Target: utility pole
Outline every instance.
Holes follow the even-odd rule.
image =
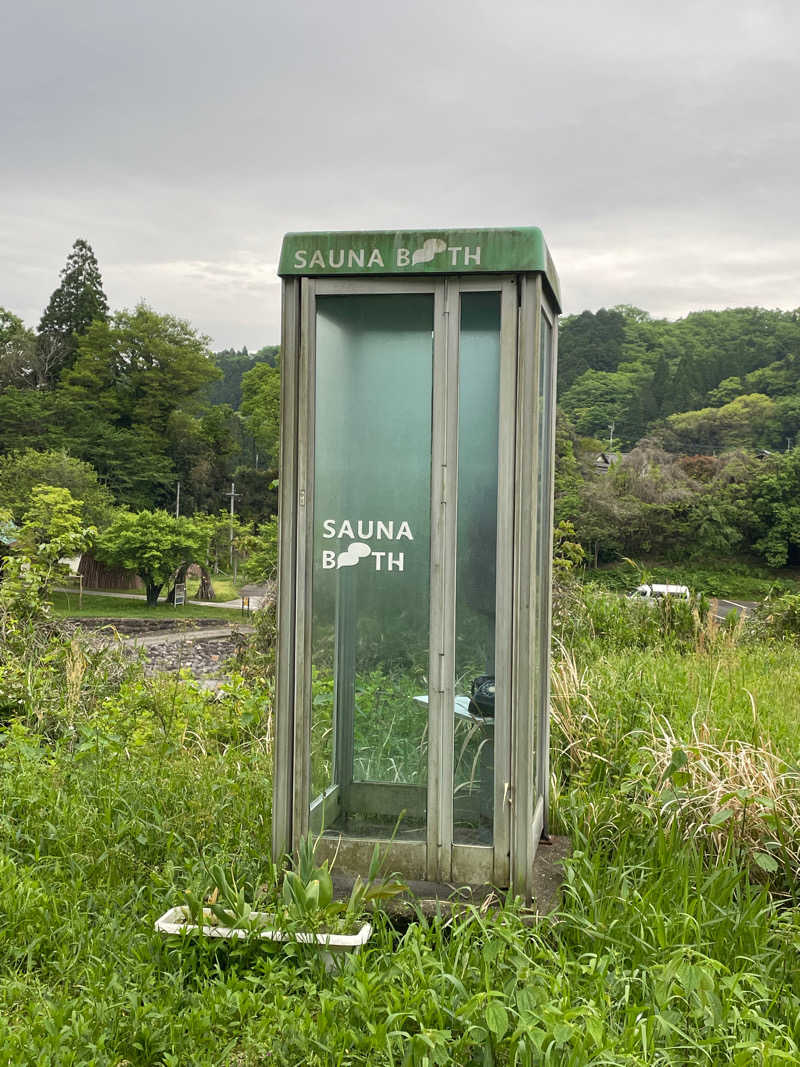
[[[233,526],[234,522],[235,498],[241,495],[235,492],[235,484],[232,480],[230,492],[223,494],[230,497],[230,528],[229,551],[229,564],[231,572],[233,572],[233,554],[234,532]],[[234,579],[235,582],[235,574]]]
[[[180,494],[181,484],[178,480],[177,487],[175,516],[177,520],[180,514]]]
[[[784,450],[788,453],[790,451],[791,447],[792,439],[791,437],[787,437],[786,440],[786,450]]]
[[[613,440],[615,427],[615,423],[613,420],[608,427],[610,432],[609,445],[609,459],[613,449]]]

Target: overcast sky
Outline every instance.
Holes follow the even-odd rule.
[[[371,0],[185,0],[8,0],[3,13],[3,59],[0,65],[0,302],[35,327],[76,237],[86,237],[97,255],[111,307],[130,307],[142,298],[156,310],[186,317],[220,347],[278,343],[280,310],[276,267],[282,234],[289,230],[540,225],[561,277],[566,313],[629,302],[671,319],[696,309],[748,305],[800,307],[800,3],[796,0],[548,0],[405,0],[400,4]]]

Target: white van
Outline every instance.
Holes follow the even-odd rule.
[[[641,598],[649,600],[657,600],[667,597],[685,601],[689,601],[691,597],[689,588],[683,585],[657,584],[644,584],[637,587],[633,593],[628,594],[629,598]]]

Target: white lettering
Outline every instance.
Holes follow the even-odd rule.
[[[396,557],[393,553],[388,553],[387,568],[389,572],[395,569],[404,572],[404,553],[400,552]]]
[[[376,571],[381,571],[381,559],[387,555],[387,552],[377,551],[373,551],[372,555],[375,557],[376,564],[375,567]]]
[[[323,569],[334,569],[336,566],[336,551],[324,550],[322,553],[322,565]]]
[[[374,266],[384,267],[384,262],[381,254],[378,249],[373,249],[368,260],[367,265],[368,269]]]
[[[306,267],[307,263],[307,252],[304,250],[296,250],[295,255],[295,269],[300,269]]]
[[[384,540],[403,540],[414,541],[414,536],[411,529],[409,521],[362,519],[348,519],[338,520],[331,518],[327,518],[321,521],[322,529],[321,535],[323,539],[345,539],[367,541],[371,539]]]
[[[405,248],[398,248],[396,251],[396,266],[408,266],[410,263],[410,250]]]
[[[350,249],[348,252],[348,267],[357,266],[362,268],[364,267],[365,253],[365,249]]]
[[[334,260],[335,253],[333,251],[329,251],[328,256],[329,266],[334,269],[340,269],[344,264],[345,253],[343,249],[338,252],[338,262]]]
[[[464,251],[464,262],[467,266],[471,261],[478,265],[480,264],[480,258],[481,250],[480,246],[476,246],[474,254],[471,252],[469,246],[465,246]]]
[[[316,266],[323,268],[325,267],[325,263],[322,254],[320,250],[315,250],[313,254],[309,263],[309,267],[312,268]]]
[[[451,253],[451,264],[456,266],[457,262],[458,253],[462,251],[462,246],[448,246],[447,251]]]

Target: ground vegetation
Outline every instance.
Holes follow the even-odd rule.
[[[301,943],[279,952],[248,939],[237,945],[155,934],[152,923],[171,905],[202,897],[209,885],[232,887],[217,905],[268,898],[283,876],[270,865],[274,618],[267,613],[224,689],[213,698],[184,678],[144,678],[136,662],[59,629],[46,613],[21,614],[0,590],[0,782],[0,960],[0,1044],[8,1063],[253,1064],[539,1064],[792,1063],[800,1057],[798,822],[800,802],[792,678],[800,684],[800,652],[793,631],[771,613],[753,623],[718,627],[701,602],[653,611],[600,590],[576,587],[566,573],[556,605],[552,798],[554,829],[572,839],[556,921],[527,925],[520,902],[500,899],[489,909],[465,908],[450,919],[417,917],[400,931],[377,912],[373,939],[349,965],[332,973]]]

